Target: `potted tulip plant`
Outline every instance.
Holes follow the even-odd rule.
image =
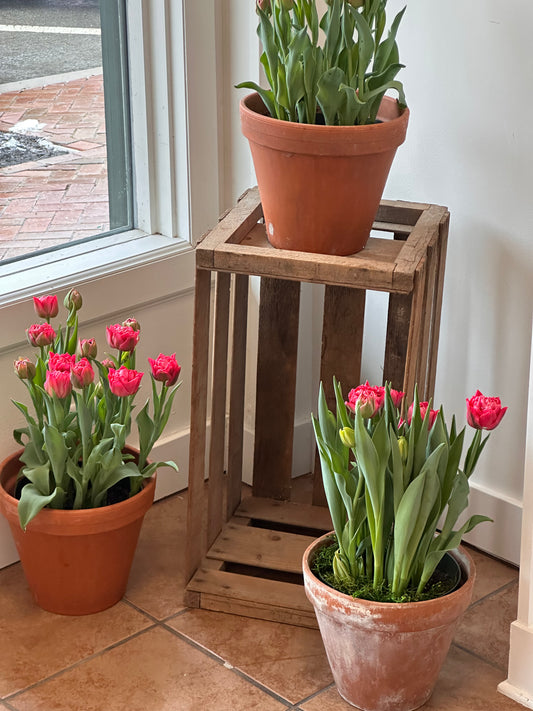
[[[29,343],[36,349],[36,358],[19,357],[14,364],[14,370],[27,389],[32,407],[17,401],[13,401],[26,420],[25,426],[14,431],[15,441],[24,448],[5,459],[0,466],[0,508],[9,523],[29,585],[38,604],[49,611],[66,614],[87,614],[110,607],[123,596],[143,518],[154,499],[156,468],[165,465],[177,469],[175,462],[150,462],[150,452],[166,426],[178,385],[180,368],[174,355],[150,359],[152,403],[148,400],[135,417],[140,447],[136,451],[126,444],[131,431],[133,402],[144,374],[136,369],[136,348],[140,335],[140,326],[135,319],[108,326],[106,335],[110,353],[101,361],[97,360],[97,344],[94,338],[78,339],[78,312],[82,305],[82,296],[73,288],[63,300],[68,312],[65,327],[54,328],[50,321],[58,315],[59,305],[55,294],[33,299],[35,309],[42,322],[31,325],[26,332]]]
[[[242,82],[237,88],[251,88],[255,92],[242,100],[240,106],[242,129],[250,144],[269,241],[274,247],[320,253],[346,255],[363,249],[368,239],[395,152],[405,138],[409,114],[402,84],[396,77],[401,68],[396,38],[404,10],[396,15],[387,30],[386,0],[328,0],[327,6],[320,0],[257,0],[258,32],[263,48],[261,61],[269,88],[264,88],[251,81]],[[391,90],[397,92],[398,100],[385,94]]]
[[[429,402],[418,402],[416,394],[404,420],[401,415],[404,394],[390,388],[363,385],[351,390],[345,403],[339,385],[335,380],[336,414],[328,410],[321,386],[317,417],[313,419],[326,496],[335,532],[315,541],[305,552],[303,564],[306,593],[313,604],[339,693],[353,705],[366,711],[410,711],[427,702],[449,648],[458,619],[470,603],[475,574],[472,559],[464,549],[458,548],[463,535],[488,518],[476,514],[458,526],[457,522],[468,504],[469,480],[487,440],[482,431],[496,428],[505,413],[499,398],[484,397],[479,391],[467,401],[467,423],[476,430],[461,465],[466,429],[458,431],[454,415],[448,428],[442,408],[433,411]]]

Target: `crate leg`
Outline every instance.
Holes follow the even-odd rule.
[[[417,381],[418,373],[417,374],[418,357],[423,339],[423,309],[426,286],[426,273],[427,265],[425,257],[420,262],[415,272],[414,279],[414,285],[412,294],[411,313],[410,321],[408,331],[408,337],[405,364],[405,374],[403,384],[403,389],[406,394],[405,402],[411,403],[414,395],[414,388]]]
[[[194,574],[207,550],[204,527],[204,487],[205,465],[207,396],[209,361],[209,332],[210,310],[211,271],[196,269],[192,374],[191,379],[191,418],[188,487],[187,536],[187,550],[185,575],[187,580]]]
[[[243,459],[244,403],[245,395],[245,381],[246,359],[247,327],[248,291],[249,279],[247,275],[235,275],[233,322],[233,333],[230,392],[230,409],[228,439],[228,462],[227,503],[226,518],[230,518],[241,501],[241,490]]]
[[[358,385],[360,379],[366,291],[347,287],[325,286],[320,379],[324,388],[329,409],[335,412],[335,397],[333,387],[333,375],[341,384],[343,393],[347,395],[348,389]],[[319,457],[317,451],[315,458],[313,485],[313,505],[326,505]]]
[[[210,449],[209,456],[209,484],[207,538],[207,547],[210,547],[220,532],[224,521],[224,505],[225,501],[224,490],[224,473],[223,469],[225,446],[225,431],[228,342],[230,287],[231,277],[229,273],[218,272],[217,276],[214,327],[214,355],[211,415]]]
[[[258,360],[257,371],[253,495],[284,500],[290,498],[294,423],[300,288],[299,282],[262,277],[260,293]]]
[[[383,380],[391,383],[393,389],[402,390],[404,383],[408,340],[411,314],[412,294],[390,293],[389,299]]]
[[[436,374],[436,369],[439,341],[444,278],[449,224],[449,214],[446,215],[439,225],[438,254],[438,258],[437,275],[433,299],[432,332],[431,336],[427,388],[430,396],[433,397],[434,393]]]

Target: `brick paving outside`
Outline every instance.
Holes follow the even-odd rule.
[[[37,88],[25,89],[0,94],[0,130],[7,131],[20,121],[36,119],[43,127],[31,131],[32,135],[44,137],[55,144],[71,149],[69,154],[0,168],[0,260],[21,256],[44,248],[66,243],[106,231],[109,225],[107,182],[106,142],[102,74]]]

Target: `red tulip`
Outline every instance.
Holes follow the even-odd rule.
[[[499,397],[485,397],[478,389],[473,397],[466,399],[467,407],[467,423],[475,429],[492,430],[500,423],[508,407],[501,408],[501,401]]]
[[[47,367],[49,371],[60,371],[69,373],[74,365],[76,359],[75,355],[72,355],[67,353],[61,354],[57,354],[52,351],[51,350],[48,356],[48,360]]]
[[[135,394],[139,389],[143,373],[122,366],[117,370],[110,368],[108,374],[109,385],[112,393],[120,397],[126,397]]]
[[[73,365],[70,373],[71,381],[74,387],[83,389],[89,385],[94,381],[94,371],[88,359],[86,358],[82,358]]]
[[[354,412],[358,403],[362,415],[366,418],[371,418],[380,411],[384,404],[385,390],[384,386],[372,386],[366,381],[365,385],[360,385],[349,392],[346,404],[349,409]]]
[[[155,360],[150,358],[148,360],[151,366],[153,379],[165,383],[167,387],[169,387],[175,384],[179,376],[182,367],[177,363],[175,354],[168,356],[161,354]]]
[[[47,371],[47,373],[44,388],[49,395],[55,394],[58,398],[63,399],[67,397],[72,392],[72,385],[69,372],[61,371],[60,370],[54,371]]]
[[[56,295],[47,295],[40,297],[33,297],[34,307],[37,314],[40,318],[49,319],[57,316],[59,308],[58,305],[58,300]]]
[[[132,327],[115,324],[107,327],[106,332],[107,341],[110,347],[114,348],[120,351],[126,351],[130,352],[134,350],[139,340],[139,331],[134,330]]]
[[[438,415],[439,410],[430,410],[429,418],[428,423],[428,429],[431,429]],[[419,402],[420,412],[421,418],[424,419],[428,408],[428,402]],[[407,417],[408,424],[410,425],[411,423],[413,411],[413,405],[412,403],[408,410]]]
[[[50,324],[46,323],[42,324],[34,324],[27,329],[26,332],[29,343],[33,346],[38,347],[47,346],[53,343],[56,337],[56,333]]]

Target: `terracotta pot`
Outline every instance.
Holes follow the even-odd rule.
[[[303,561],[304,584],[307,596],[314,606],[322,637],[337,688],[341,696],[352,705],[365,711],[411,711],[423,705],[430,697],[447,654],[459,619],[470,603],[475,576],[474,564],[467,552],[461,548],[453,554],[463,570],[464,583],[452,593],[432,600],[412,603],[379,603],[353,598],[337,591],[318,580],[310,570],[310,565],[319,549],[329,542],[330,534],[317,540],[305,551]]]
[[[144,516],[153,501],[155,489],[155,475],[147,481],[141,491],[131,498],[115,504],[94,509],[72,510],[42,509],[23,532],[20,526],[17,509],[18,500],[11,496],[21,464],[18,460],[22,450],[6,458],[0,465],[0,510],[8,521],[27,581],[37,604],[44,609],[55,613],[69,615],[83,615],[97,612],[112,606],[123,597]]]
[[[338,255],[349,255],[361,250],[367,242],[397,147],[405,140],[409,114],[408,108],[400,112],[397,101],[388,96],[383,99],[378,116],[381,123],[363,126],[330,126],[302,124],[274,119],[268,113],[259,95],[255,93],[244,98],[240,105],[242,132],[249,141],[262,203],[268,239],[274,247],[292,250]]]

